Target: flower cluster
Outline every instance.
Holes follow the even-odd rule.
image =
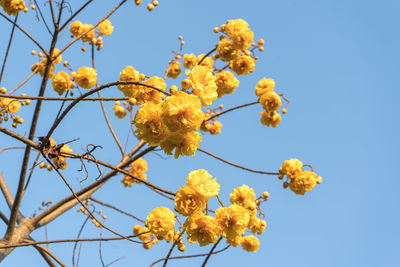
[[[314,171],[303,170],[303,164],[300,160],[296,159],[291,159],[283,162],[282,166],[279,170],[279,179],[283,179],[286,174],[287,180],[283,183],[284,188],[289,187],[294,193],[298,194],[303,195],[307,192],[312,190],[316,184],[320,184],[322,182],[322,178],[316,175]]]
[[[127,170],[131,175],[145,181],[147,180],[147,175],[144,173],[147,171],[148,167],[147,162],[142,158],[140,158],[136,160],[131,164],[131,168]],[[124,185],[126,187],[131,187],[132,182],[139,184],[143,183],[139,180],[127,175],[124,175],[124,177],[122,181],[121,181]]]
[[[70,77],[66,72],[62,71],[54,75],[53,79],[52,77],[52,82],[51,84],[54,90],[55,91],[60,95],[61,95],[65,92],[71,90],[75,85],[73,81],[72,81]]]
[[[282,104],[281,98],[279,94],[274,91],[275,85],[275,81],[270,78],[262,78],[257,84],[255,89],[255,93],[259,98],[259,102],[262,106],[265,111],[260,113],[261,117],[261,123],[266,126],[277,127],[281,120],[281,115],[277,111]],[[281,113],[284,113],[283,109]]]
[[[6,88],[2,87],[1,89],[0,87],[0,123],[4,122],[2,121],[8,121],[11,117],[13,120],[12,126],[15,128],[19,125],[17,124],[21,124],[25,121],[20,117],[16,115],[14,114],[19,111],[21,107],[21,105],[27,105],[31,104],[29,99],[22,101],[16,99],[4,97],[1,97],[1,94],[6,94],[7,92]],[[25,97],[25,94],[20,95]]]
[[[200,127],[204,119],[204,114],[201,109],[201,104],[198,98],[194,95],[188,94],[183,91],[179,91],[176,95],[167,96],[161,103],[147,102],[141,105],[136,114],[134,123],[137,129],[135,132],[140,139],[142,139],[152,146],[160,146],[168,155],[172,155],[172,151],[175,150],[174,156],[177,158],[181,155],[193,156],[199,145],[201,137],[197,131]]]
[[[89,89],[93,87],[97,84],[97,74],[95,69],[93,68],[88,67],[84,66],[79,69],[75,72],[71,72],[71,76],[77,84],[79,86],[82,88]]]
[[[16,16],[18,13],[18,12],[22,10],[26,12],[28,11],[27,7],[25,6],[25,2],[22,0],[0,0],[0,5],[7,14],[10,15]]]
[[[216,112],[216,110],[210,109],[205,113],[205,119],[201,126],[200,130],[205,132],[209,132],[210,134],[215,135],[221,133],[222,123],[216,120],[216,119],[214,116],[219,114],[221,112]],[[222,103],[219,107],[221,110],[223,107]]]
[[[89,24],[84,24],[80,21],[75,21],[71,23],[70,27],[71,37],[76,37],[81,36],[80,38],[83,42],[87,42],[92,45],[96,45],[97,46],[97,50],[100,50],[103,46],[103,42],[102,35],[110,36],[113,32],[114,28],[109,20],[105,20],[102,22],[97,26],[98,32],[95,32],[95,28],[93,25]]]
[[[39,62],[36,63],[31,66],[31,70],[34,72],[39,73],[42,77],[44,76],[45,68],[47,64],[47,56],[46,56],[41,52],[39,53],[38,54],[39,58]],[[59,49],[56,48],[53,50],[52,57],[58,55],[51,63],[50,67],[48,71],[48,77],[52,78],[54,73],[55,65],[61,63],[62,59],[62,55],[58,53],[60,53]],[[36,51],[35,53],[32,54],[36,54]]]

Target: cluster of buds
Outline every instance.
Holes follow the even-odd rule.
[[[311,171],[303,170],[303,166],[307,166],[313,168],[309,165],[304,165],[300,160],[296,159],[291,159],[283,162],[282,166],[279,170],[278,178],[282,180],[286,176],[287,180],[283,184],[283,188],[290,188],[294,193],[298,194],[303,195],[307,192],[312,190],[316,184],[320,184],[322,182],[322,178],[316,174],[313,170]]]
[[[220,111],[216,111],[216,109],[208,109],[205,114],[205,119],[200,129],[201,130],[205,132],[209,132],[210,134],[215,135],[221,133],[222,123],[216,120],[217,119],[213,116],[220,114]],[[221,110],[223,109],[223,105],[222,104],[217,107]],[[209,119],[212,118],[211,120]]]
[[[71,37],[76,37],[81,36],[80,38],[83,42],[87,42],[91,45],[96,45],[98,51],[103,47],[103,42],[102,35],[110,36],[113,32],[114,28],[109,20],[105,20],[97,26],[98,31],[95,31],[95,27],[90,24],[84,24],[79,21],[74,21],[70,26]],[[87,50],[83,45],[82,50],[83,51]]]
[[[28,105],[30,104],[30,100],[21,100],[5,97],[1,97],[1,94],[6,94],[7,92],[6,88],[2,87],[4,88],[0,88],[0,123],[9,121],[10,117],[13,121],[12,125],[15,129],[20,123],[21,125],[24,121],[23,118],[22,118],[18,116],[14,114],[19,111],[21,107],[21,105]],[[21,94],[21,96],[26,96],[25,94]]]
[[[153,0],[151,3],[147,4],[146,9],[147,7],[148,12],[149,11],[155,10],[153,9],[159,5],[159,1],[157,0]],[[143,0],[135,0],[135,4],[138,6],[141,5],[142,1]]]

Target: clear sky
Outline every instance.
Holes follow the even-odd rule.
[[[216,45],[219,37],[211,31],[229,19],[244,18],[257,37],[265,40],[265,51],[259,54],[255,72],[240,78],[240,85],[236,92],[217,101],[215,105],[222,103],[226,108],[255,101],[254,86],[263,76],[276,79],[276,90],[290,99],[291,103],[277,128],[264,127],[259,120],[260,105],[248,107],[221,117],[222,133],[215,137],[204,133],[201,147],[235,163],[259,170],[277,171],[284,160],[297,158],[313,166],[324,182],[302,197],[282,188],[282,182],[275,177],[250,173],[224,164],[198,152],[195,157],[185,157],[177,160],[160,152],[146,155],[149,166],[148,181],[174,191],[185,184],[187,174],[192,170],[205,168],[221,183],[221,198],[227,204],[232,188],[247,184],[254,188],[257,195],[268,190],[271,199],[261,206],[266,215],[267,230],[260,238],[260,249],[255,253],[244,252],[240,247],[232,248],[211,258],[208,266],[242,266],[246,265],[287,267],[348,266],[399,266],[400,235],[397,191],[399,187],[399,113],[398,109],[400,68],[399,1],[290,0],[272,1],[196,1],[160,0],[160,5],[150,14],[144,6],[136,7],[133,0],[129,0],[110,20],[115,27],[114,34],[104,38],[104,49],[95,55],[100,84],[118,80],[120,71],[129,65],[150,76],[162,76],[173,51],[179,48],[178,35],[185,37],[184,53],[206,53]],[[120,159],[120,155],[107,129],[98,102],[78,106],[53,134],[56,141],[62,142],[78,138],[70,147],[81,154],[88,143],[102,145],[104,149],[96,151],[97,158],[114,164]],[[154,208],[161,205],[173,209],[173,204],[139,184],[125,189],[117,176],[93,196],[143,218]],[[166,255],[170,247],[161,242],[148,251],[127,241],[102,243],[103,257],[106,263],[121,257],[126,257],[111,266],[145,266]],[[22,212],[28,217],[45,200],[58,201],[70,193],[55,173],[37,169],[22,203]],[[29,56],[34,44],[17,31],[1,87],[13,88],[28,75],[36,57]],[[74,209],[47,226],[48,239],[75,238],[85,217]],[[22,150],[3,152],[0,156],[0,169],[13,193],[17,186]],[[33,248],[18,248],[1,263],[5,266],[46,266],[39,254]],[[119,2],[114,1],[95,1],[76,19],[93,24]],[[50,36],[34,18],[34,12],[20,15],[19,23],[48,48]],[[136,221],[97,205],[108,217],[106,223],[121,233],[130,234]],[[78,171],[81,163],[71,161],[66,175],[76,190],[93,182],[98,174],[95,166],[88,166],[90,173],[88,180],[79,185],[84,174]],[[69,61],[74,69],[90,64],[90,53],[79,51],[82,44],[78,43],[64,54],[64,59]],[[85,243],[82,247],[80,266],[101,266],[98,254],[98,243]],[[37,136],[46,134],[56,115],[59,103],[44,104]],[[125,145],[129,129],[129,118],[119,120],[112,115],[112,102],[105,105],[118,135]],[[70,267],[73,244],[49,246],[51,250]],[[0,58],[4,56],[10,24],[0,18]],[[40,77],[36,77],[19,92],[36,96],[39,87]],[[199,266],[203,259],[169,261],[168,266]],[[26,123],[16,131],[23,135],[27,132],[33,105],[21,113]],[[99,237],[99,230],[90,224],[84,230],[83,237]],[[187,254],[206,252],[212,247],[200,248],[187,243]],[[19,144],[1,133],[0,148]],[[104,96],[121,97],[122,93],[115,88],[104,91]],[[45,240],[44,228],[31,235],[37,240]],[[70,39],[67,31],[57,47],[62,48]],[[9,215],[5,202],[0,199],[0,210]],[[70,1],[73,11],[85,1]],[[132,147],[136,141],[131,135],[127,147]],[[0,234],[4,233],[6,225],[0,224]],[[179,83],[168,78],[168,86]],[[46,95],[57,96],[50,88]],[[217,208],[217,203],[211,202],[211,208]],[[174,256],[183,254],[175,250]]]

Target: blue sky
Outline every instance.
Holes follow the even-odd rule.
[[[232,189],[247,183],[259,195],[264,191],[270,191],[270,200],[261,207],[266,214],[267,230],[260,238],[260,248],[257,253],[248,253],[239,248],[232,248],[211,258],[208,266],[242,266],[249,263],[260,266],[399,266],[400,234],[397,191],[400,185],[397,169],[399,163],[398,118],[400,43],[398,32],[400,3],[396,1],[313,1],[309,0],[297,1],[194,1],[160,0],[160,6],[150,13],[143,7],[136,7],[131,0],[109,19],[116,28],[111,37],[104,38],[104,48],[95,56],[100,84],[118,80],[121,69],[129,65],[148,75],[162,76],[173,51],[179,48],[178,36],[183,35],[185,42],[184,53],[206,53],[214,47],[219,38],[211,30],[230,19],[243,18],[248,22],[256,37],[265,39],[265,51],[259,54],[255,72],[240,79],[240,85],[236,92],[217,101],[227,108],[256,100],[253,87],[263,76],[276,79],[276,91],[283,93],[292,101],[278,128],[264,127],[259,121],[260,106],[252,106],[221,116],[222,132],[219,136],[203,135],[202,148],[238,164],[265,171],[276,171],[285,159],[297,158],[313,166],[324,182],[302,197],[282,188],[282,182],[275,177],[251,173],[225,165],[199,152],[193,157],[174,159],[161,152],[147,155],[149,181],[174,191],[184,184],[189,171],[205,168],[221,183],[221,198],[227,203]],[[114,164],[121,158],[104,123],[98,103],[77,105],[53,136],[59,142],[81,138],[70,146],[78,153],[89,143],[104,145],[95,157]],[[173,205],[143,186],[123,187],[118,176],[93,196],[99,199],[114,204],[142,218],[155,207],[162,205],[173,209]],[[147,266],[155,260],[166,255],[170,246],[159,243],[147,252],[127,241],[103,243],[103,257],[107,263],[124,255],[126,257],[112,266]],[[59,200],[70,193],[54,173],[38,170],[22,203],[22,210],[27,217],[39,207],[42,200]],[[36,58],[29,53],[35,46],[18,31],[1,86],[12,88],[28,75]],[[49,239],[75,238],[84,217],[73,209],[48,226]],[[22,151],[16,150],[0,154],[0,169],[12,191],[16,190]],[[25,266],[27,261],[34,266],[46,266],[39,254],[31,248],[19,248],[3,261],[3,266]],[[77,18],[85,23],[94,23],[118,2],[116,0],[92,4]],[[19,23],[49,48],[49,36],[30,12],[21,15]],[[130,234],[135,221],[103,208],[108,217],[107,224],[122,233]],[[90,64],[90,54],[81,52],[79,43],[66,51],[64,57],[75,69]],[[37,136],[45,135],[55,117],[59,103],[44,104]],[[82,246],[81,266],[100,266],[97,242]],[[107,103],[106,107],[119,137],[124,145],[129,129],[129,119],[118,120],[112,116],[112,103]],[[51,250],[69,266],[71,262],[72,245],[50,245]],[[80,166],[79,162],[70,162],[66,173],[71,184],[78,190],[82,174],[76,171]],[[19,92],[36,95],[40,79],[36,77]],[[199,266],[202,259],[170,261],[168,266]],[[21,112],[26,122],[17,132],[26,134],[33,105]],[[0,135],[0,148],[19,144],[7,136]],[[85,229],[84,237],[97,237],[99,230],[91,225]],[[187,244],[187,255],[210,249]],[[123,95],[115,88],[109,88],[102,95],[118,97]],[[2,18],[0,30],[7,37],[11,26]],[[35,239],[44,240],[44,228],[32,234]],[[95,166],[90,166],[91,176],[84,186],[97,177]],[[70,39],[66,32],[57,47],[62,48]],[[0,55],[4,55],[6,41],[0,41]],[[73,1],[72,7],[75,11],[84,1]],[[8,214],[4,201],[0,201],[0,209]],[[127,145],[131,147],[136,143],[131,135]],[[46,95],[57,96],[50,88]],[[168,86],[178,83],[169,78]]]

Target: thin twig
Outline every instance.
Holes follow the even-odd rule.
[[[12,28],[8,44],[4,58],[0,74],[0,83],[1,83],[5,67],[10,49],[13,38],[14,32],[15,31],[16,23],[18,19],[18,13],[15,17],[14,23]]]
[[[79,239],[82,232],[85,226],[90,218],[90,216],[87,216],[84,221],[79,231],[76,239]],[[75,258],[76,246],[77,248],[78,241],[75,241],[74,247],[73,249],[72,258],[73,266],[75,266]]]
[[[0,150],[0,154],[5,151],[7,150],[18,149],[23,149],[26,147],[7,147],[5,148],[4,148]]]
[[[279,175],[279,173],[272,172],[260,171],[247,168],[243,166],[238,165],[228,161],[209,152],[200,148],[198,148],[198,151],[202,152],[219,160],[230,165],[247,171],[261,174],[274,175]]]
[[[52,35],[51,31],[45,20],[45,19],[42,13],[39,5],[38,5],[36,0],[34,0],[35,6],[36,4],[36,9],[38,10],[43,22],[44,22],[44,24],[47,30],[50,34],[51,35]]]
[[[206,59],[204,58],[206,58],[211,54],[217,50],[216,46],[215,48],[210,51],[205,55],[203,56],[201,60],[196,64],[199,65]]]
[[[122,155],[122,159],[125,155],[125,152],[110,122],[105,109],[103,102],[100,99],[100,104],[102,111],[104,117],[107,125]],[[94,55],[95,51],[94,48],[94,44],[92,44],[91,49],[92,66],[95,70],[96,69],[95,64],[95,59]],[[97,93],[99,98],[101,98],[102,97],[99,91]],[[97,80],[96,82],[96,87],[98,87]]]
[[[203,122],[203,123],[210,120],[215,119],[213,118],[218,117],[224,114],[232,111],[238,109],[249,106],[254,105],[259,103],[260,102],[257,101],[253,102],[237,106],[221,112],[210,117]]]
[[[179,240],[183,234],[185,232],[183,231],[182,231],[179,236],[173,243],[173,244],[170,249],[166,257],[164,262],[163,267],[166,267],[167,265],[168,260],[170,257],[174,248],[179,241]]]
[[[17,24],[15,23],[6,16],[4,14],[0,13],[0,17],[1,16],[14,25],[21,31],[30,39],[35,43],[46,56],[50,56],[49,55],[45,49],[28,33]]]
[[[53,168],[62,179],[69,189],[74,197],[90,215],[99,225],[112,233],[125,239],[132,242],[137,243],[142,243],[135,240],[133,240],[127,237],[122,235],[106,226],[95,217],[94,215],[87,207],[82,201],[76,194],[65,178],[56,167],[51,160],[47,158],[43,153],[42,155],[46,160]]]
[[[188,255],[182,256],[170,257],[169,260],[180,259],[190,258],[199,257],[207,256],[210,253],[206,253],[202,254]],[[212,255],[214,255],[222,252],[226,250],[231,246],[229,245],[224,248],[220,250],[213,252]],[[149,267],[151,267],[160,262],[165,260],[165,258],[162,258],[152,263]]]
[[[43,247],[38,245],[34,245],[35,247],[39,249],[39,251],[43,251],[44,252],[49,256],[55,260],[58,264],[64,267],[67,267],[67,265],[66,265],[60,260],[52,253],[47,249]]]
[[[220,237],[216,243],[215,243],[205,259],[201,267],[202,267],[206,266],[207,262],[212,254],[213,254],[213,252],[219,243],[222,239],[222,237]]]
[[[77,97],[47,97],[27,96],[22,96],[8,95],[4,95],[0,94],[0,97],[4,98],[23,99],[37,100],[54,101],[74,101],[78,99]],[[82,101],[124,101],[130,99],[127,97],[112,97],[108,98],[104,97],[94,97],[90,98],[86,98],[79,100]]]
[[[113,241],[122,240],[126,238],[120,237],[113,237],[111,238],[91,238],[71,239],[50,240],[48,241],[36,241],[34,242],[26,240],[23,240],[24,243],[9,245],[1,246],[0,249],[31,246],[38,244],[53,244],[60,243],[81,242],[96,242],[101,240],[102,241]],[[128,238],[132,238],[145,234],[150,233],[148,232],[144,232],[136,235],[131,235],[125,236]]]
[[[115,210],[130,217],[131,217],[140,222],[145,223],[145,221],[133,215],[118,208],[107,203],[105,203],[92,197],[90,197],[90,200],[99,204]]]
[[[94,0],[89,0],[68,19],[67,20],[59,29],[61,31],[65,28],[72,19],[76,16],[89,4]]]
[[[13,93],[25,84],[31,77],[38,72],[39,68],[36,68],[35,70],[31,72],[27,78],[16,87],[12,90],[9,93],[8,91],[8,95],[11,95]],[[14,97],[12,98],[16,98],[16,99],[18,98]],[[6,97],[7,99],[7,96],[3,96]]]

